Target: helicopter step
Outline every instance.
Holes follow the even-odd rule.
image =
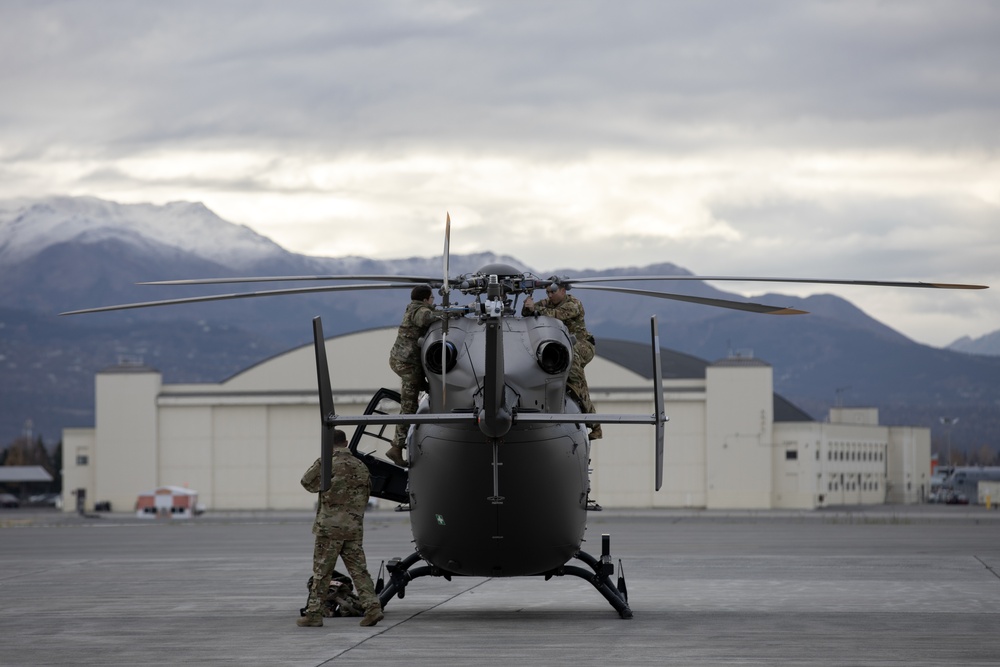
[[[543,574],[546,581],[555,576],[574,575],[589,582],[598,590],[619,614],[622,619],[631,619],[634,615],[628,603],[628,593],[621,561],[618,565],[619,573],[617,585],[612,584],[611,577],[614,573],[614,567],[610,554],[610,535],[602,534],[602,553],[600,560],[581,550],[576,553],[573,557],[589,566],[590,570],[574,565],[566,564]],[[418,552],[414,552],[404,559],[395,558],[381,565],[375,586],[383,610],[393,597],[404,599],[407,585],[415,579],[426,576],[442,577],[449,581],[455,576],[459,576],[432,565],[413,567],[417,562],[423,560]],[[388,571],[388,584],[384,577]]]

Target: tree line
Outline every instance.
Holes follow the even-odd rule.
[[[62,493],[62,440],[58,443],[51,453],[45,446],[41,434],[34,438],[22,435],[16,438],[0,451],[0,466],[40,466],[52,476],[52,482],[0,483],[0,491],[12,494],[21,498],[25,498],[30,495],[46,493]]]

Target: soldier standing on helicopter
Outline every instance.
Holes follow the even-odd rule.
[[[412,289],[410,302],[407,307],[397,333],[397,337],[390,352],[389,363],[391,368],[401,379],[401,414],[414,414],[418,406],[418,398],[420,391],[427,390],[428,386],[421,360],[420,338],[425,335],[431,323],[436,319],[440,319],[440,314],[434,312],[434,298],[431,288],[426,285],[418,285]],[[406,424],[397,424],[394,438],[391,446],[385,456],[399,466],[406,466],[402,453],[408,428]]]
[[[597,413],[591,400],[584,370],[584,366],[594,358],[596,350],[595,339],[586,329],[584,307],[580,301],[567,293],[566,286],[561,284],[554,278],[547,288],[547,298],[535,303],[531,294],[526,298],[522,310],[522,316],[535,315],[544,315],[556,318],[563,322],[571,335],[575,337],[572,363],[567,381],[567,388],[578,401],[584,413]],[[588,439],[594,440],[602,438],[601,424],[592,424]]]
[[[364,513],[370,494],[370,474],[366,465],[349,450],[346,435],[342,430],[334,429],[334,437],[330,489],[321,493],[321,463],[318,458],[302,477],[301,484],[310,493],[320,492],[317,513],[313,526],[315,540],[313,572],[307,604],[296,624],[302,627],[319,627],[323,625],[322,610],[327,597],[331,578],[338,557],[343,560],[365,610],[360,626],[373,626],[385,617],[368,571],[363,546],[363,523]]]

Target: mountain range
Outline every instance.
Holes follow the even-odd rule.
[[[82,196],[0,201],[0,445],[22,434],[29,419],[33,432],[54,443],[64,427],[93,425],[94,372],[129,356],[162,370],[165,382],[217,382],[270,356],[311,340],[310,318],[321,313],[327,335],[397,324],[407,296],[393,290],[301,295],[238,300],[65,317],[56,313],[79,308],[240,290],[231,285],[169,287],[134,284],[141,281],[249,275],[382,274],[438,276],[441,272],[441,257],[376,260],[353,256],[325,258],[294,254],[248,228],[225,221],[200,203],[122,204]],[[822,421],[832,405],[879,406],[882,423],[928,426],[939,443],[945,436],[939,417],[959,417],[950,436],[955,450],[997,445],[1000,435],[1000,355],[1000,331],[975,341],[960,339],[948,350],[918,344],[835,295],[802,298],[770,293],[754,300],[810,311],[808,316],[774,317],[620,294],[581,291],[589,329],[598,337],[647,342],[649,315],[659,315],[662,345],[712,361],[734,353],[751,354],[773,365],[776,391]],[[497,261],[543,276],[555,274],[580,278],[601,275],[692,275],[673,263],[597,271],[555,267],[529,268],[515,258],[487,253],[451,256],[451,274],[468,273]],[[700,282],[685,282],[670,291],[726,299],[741,298]],[[262,283],[245,291],[287,288],[289,283]]]

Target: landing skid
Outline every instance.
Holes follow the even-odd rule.
[[[602,536],[602,557],[598,559],[583,551],[577,552],[573,557],[589,566],[590,570],[574,565],[566,564],[543,574],[547,582],[551,577],[571,575],[579,577],[591,583],[608,601],[624,620],[634,617],[628,603],[628,596],[620,561],[617,586],[612,584],[610,577],[613,573],[614,567],[609,553],[610,545],[610,536],[606,534]],[[444,577],[448,582],[455,575],[432,565],[412,566],[422,559],[417,551],[402,559],[396,558],[391,560],[385,565],[389,578],[386,583],[381,567],[375,588],[383,609],[393,597],[404,599],[407,585],[415,579],[426,576]]]

